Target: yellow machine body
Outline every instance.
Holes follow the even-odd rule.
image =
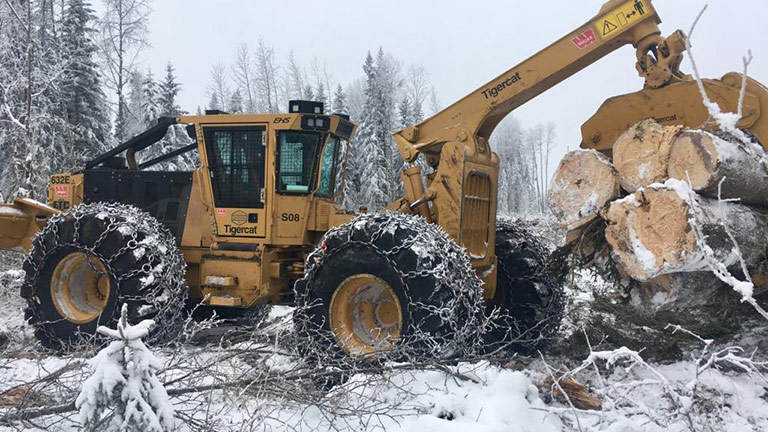
[[[352,219],[354,215],[341,210],[335,199],[340,191],[334,190],[336,175],[342,176],[346,160],[347,142],[356,127],[341,116],[295,114],[186,116],[176,119],[176,123],[185,124],[194,129],[201,166],[193,171],[183,194],[187,204],[177,235],[179,248],[187,263],[187,278],[191,300],[204,300],[208,305],[246,307],[263,303],[279,303],[292,293],[292,283],[303,275],[304,261],[326,231]],[[45,224],[50,216],[82,203],[95,202],[94,196],[106,190],[105,182],[88,182],[90,173],[100,171],[98,167],[78,173],[52,174],[47,205],[19,198],[13,204],[0,206],[0,248],[29,250],[34,236]],[[212,148],[206,141],[214,133],[228,134],[231,130],[243,134],[257,133],[260,139],[248,148],[253,154],[242,153],[244,169],[263,169],[263,181],[257,193],[257,202],[250,202],[243,206],[230,205],[217,196]],[[281,179],[279,138],[289,132],[313,141],[314,150],[301,161],[312,165],[306,173],[307,186],[292,185],[293,190],[282,190],[276,183]],[[131,188],[130,177],[140,178],[146,171],[121,170],[112,172],[109,183],[116,183],[115,189]],[[321,119],[329,123],[322,128],[307,130],[306,118]],[[165,222],[169,217],[149,207],[140,206]],[[129,153],[128,165],[135,164],[136,152]],[[250,157],[259,153],[258,161],[264,166],[255,166],[256,161]],[[333,176],[330,183],[324,182],[329,173]],[[323,167],[333,162],[330,172]],[[283,148],[283,157],[287,158],[287,150]]]
[[[650,0],[610,0],[586,23],[423,122],[393,134],[403,160],[411,164],[422,154],[431,170],[423,183],[421,170],[415,164],[402,172],[405,196],[387,208],[420,215],[441,227],[467,251],[474,268],[485,283],[485,298],[493,298],[496,287],[496,257],[494,251],[499,160],[488,144],[492,131],[505,116],[518,107],[624,45],[632,45],[636,51],[636,69],[645,82],[642,91],[610,99],[583,125],[582,147],[609,152],[617,136],[637,121],[652,117],[663,123],[709,128],[709,118],[694,80],[679,70],[686,37],[679,31],[664,39],[657,25],[662,22]],[[289,114],[182,116],[172,122],[189,125],[190,136],[194,136],[201,163],[178,193],[187,201],[176,234],[187,264],[187,276],[191,299],[204,299],[210,305],[241,307],[262,303],[281,303],[291,296],[293,282],[302,276],[306,257],[326,231],[351,219],[355,215],[342,211],[332,195],[320,193],[330,183],[322,180],[324,159],[335,158],[334,172],[343,172],[347,161],[340,145],[327,152],[332,139],[349,140],[356,126],[341,117],[314,112],[293,112]],[[92,201],[97,194],[87,179],[97,167],[88,167],[81,173],[52,175],[48,206],[24,200],[0,208],[0,248],[30,247],[32,237],[48,216],[78,204]],[[218,132],[224,135],[238,131],[259,132],[263,154],[253,148],[244,152],[259,153],[265,180],[256,189],[247,191],[252,198],[248,205],[225,204],[217,187],[216,151],[211,148]],[[282,158],[296,151],[283,148],[280,139],[290,132],[312,132],[323,136],[306,187],[282,180]],[[748,79],[741,127],[750,131],[764,144],[768,143],[768,90],[756,81]],[[735,111],[742,75],[731,73],[719,80],[704,80],[708,95],[725,110]],[[126,143],[97,162],[106,164],[107,158],[125,152],[128,166],[116,181],[114,172],[108,181],[128,187],[130,173],[143,173],[134,156],[145,147],[139,141]],[[168,208],[159,211],[148,205],[149,212],[168,220]],[[329,122],[318,128],[317,119]]]

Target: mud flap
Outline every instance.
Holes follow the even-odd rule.
[[[28,198],[16,198],[12,204],[0,204],[0,249],[11,249],[29,251],[31,248],[32,241],[37,233],[46,225],[49,218],[53,215],[61,212],[47,205]]]

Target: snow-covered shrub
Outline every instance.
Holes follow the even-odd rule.
[[[128,431],[141,431],[162,432],[172,430],[174,422],[174,412],[166,391],[155,374],[163,365],[143,343],[142,338],[147,336],[151,327],[155,325],[153,320],[145,320],[134,326],[127,324],[127,305],[123,305],[116,331],[100,325],[98,332],[116,340],[99,352],[90,362],[92,376],[86,380],[75,403],[85,430]]]

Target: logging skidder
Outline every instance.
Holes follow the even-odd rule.
[[[699,95],[696,83],[679,69],[685,47],[683,32],[661,37],[659,14],[650,0],[609,0],[596,15],[555,42],[424,121],[394,133],[394,140],[406,165],[424,158],[427,172],[414,163],[401,173],[404,195],[378,214],[356,216],[337,205],[355,125],[345,115],[325,114],[322,103],[290,100],[288,113],[231,115],[220,112],[160,119],[159,124],[89,162],[80,171],[52,175],[47,205],[21,200],[0,209],[0,246],[29,249],[22,295],[27,299],[29,320],[44,344],[63,344],[115,321],[122,304],[127,304],[130,322],[163,315],[178,317],[177,305],[187,300],[217,307],[252,308],[267,304],[294,304],[296,332],[314,342],[301,345],[338,357],[385,357],[411,345],[435,355],[458,355],[466,340],[481,340],[467,332],[483,333],[504,348],[534,350],[557,330],[562,311],[561,293],[547,271],[545,250],[521,227],[496,224],[499,159],[488,144],[492,133],[502,119],[518,107],[622,46],[631,45],[637,53],[633,67],[644,81],[641,91],[609,99],[583,127],[583,147],[605,152],[628,127],[650,117],[663,116],[665,124],[700,125],[707,119],[706,111],[697,109]],[[739,126],[768,141],[767,91],[751,80],[745,97],[746,113]],[[169,128],[185,125],[191,144],[152,160],[140,160],[141,152],[161,139]],[[705,80],[704,85],[725,109],[739,99],[740,80]],[[201,167],[191,172],[146,171],[187,151],[198,151]]]

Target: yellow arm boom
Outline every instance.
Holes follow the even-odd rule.
[[[32,242],[35,236],[46,224],[48,220],[52,215],[60,213],[60,211],[40,202],[25,198],[16,198],[12,204],[0,204],[0,249],[17,249],[27,251],[31,249]]]
[[[666,65],[657,65],[655,60],[647,56],[647,50],[657,46],[670,53],[657,25],[661,21],[649,0],[611,0],[603,6],[599,14],[588,22],[520,64],[515,66],[455,103],[421,123],[395,133],[395,140],[404,159],[410,163],[422,152],[436,154],[444,142],[457,141],[478,147],[473,152],[485,152],[488,138],[499,122],[513,110],[608,54],[625,45],[632,44],[638,49],[638,70],[650,86],[657,87],[668,83],[676,71],[679,60],[675,55],[684,49],[680,35],[676,34],[673,54]]]
[[[417,167],[403,173],[406,197],[390,207],[418,212],[428,220],[434,221],[467,250],[473,265],[485,283],[485,296],[491,298],[495,290],[496,260],[494,249],[499,158],[489,149],[488,140],[495,127],[511,111],[622,46],[632,44],[637,50],[637,69],[649,88],[663,87],[682,78],[678,69],[685,48],[683,33],[677,32],[667,39],[661,37],[658,25],[661,21],[649,0],[610,0],[602,8],[597,16],[553,44],[497,77],[447,108],[419,124],[394,133],[395,141],[404,160],[411,163],[421,154],[425,154],[427,163],[437,170],[428,176],[428,187],[424,190]]]

